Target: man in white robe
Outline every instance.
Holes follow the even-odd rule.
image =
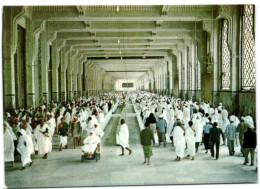
[[[4,162],[12,162],[12,167],[14,167],[14,152],[15,148],[14,147],[14,143],[13,138],[11,133],[8,128],[7,130],[7,126],[8,125],[4,124]]]
[[[100,143],[100,141],[99,137],[97,137],[94,133],[94,131],[91,131],[89,136],[87,137],[86,138],[83,142],[84,146],[82,146],[82,151],[87,154],[87,158],[92,158],[92,156],[94,152],[97,147],[98,143]]]
[[[129,134],[128,127],[125,123],[125,120],[123,119],[121,119],[121,125],[120,130],[118,134],[118,140],[119,140],[118,142],[122,149],[122,153],[118,156],[124,156],[124,148],[126,148],[129,152],[129,156],[132,152],[132,151],[129,147]]]
[[[171,130],[172,130],[175,119],[174,118],[174,110],[172,108],[171,106],[167,112],[168,127],[167,130],[168,128],[168,135],[170,135]]]
[[[190,108],[189,110],[188,105],[186,105],[183,109],[183,117],[186,121],[190,121]]]
[[[100,112],[99,113],[97,117],[98,122],[100,125],[104,123],[105,119],[104,117],[104,113],[102,111]]]
[[[65,121],[69,126],[71,121],[72,121],[71,110],[67,111],[64,117],[65,119]]]
[[[193,160],[194,160],[195,152],[195,137],[196,133],[195,129],[192,128],[193,124],[193,122],[191,121],[188,122],[189,127],[186,129],[185,130],[185,137],[187,144],[187,155],[188,153],[187,157],[190,157],[191,155],[192,159]]]
[[[48,116],[48,120],[47,123],[50,128],[50,130],[49,134],[51,138],[52,141],[53,133],[54,135],[56,125],[55,118],[52,117],[52,114],[48,114],[47,118]]]
[[[221,126],[222,131],[224,134],[225,135],[225,131],[227,127],[228,124],[229,126],[230,122],[228,118],[228,113],[226,109],[225,110],[223,106],[222,109],[221,113],[223,122],[222,123],[222,128]],[[225,136],[225,140],[223,142],[224,146],[226,143],[226,136]]]
[[[42,119],[41,118],[40,123],[37,127],[36,136],[38,147],[38,153],[39,155],[43,155],[44,153],[43,159],[47,159],[47,154],[52,151],[52,144],[50,136],[50,128],[46,122]]]
[[[86,130],[87,130],[86,136],[87,138],[90,134],[90,132],[94,130],[94,125],[97,124],[99,124],[93,120],[91,116],[90,118],[89,116],[87,126]]]
[[[202,141],[203,127],[203,122],[202,124],[200,117],[199,119],[198,113],[194,114],[193,115],[193,120],[192,118],[193,124],[193,126],[192,126],[195,130],[196,134],[195,138],[195,142],[196,154],[198,151],[199,145]]]
[[[18,141],[17,151],[21,154],[22,170],[24,170],[26,165],[29,163],[30,163],[29,167],[30,166],[32,165],[31,154],[34,152],[30,149],[33,149],[33,144],[30,139],[29,141],[30,136],[27,135],[24,129],[22,129],[18,132],[19,138],[19,143]]]
[[[182,126],[181,122],[180,121],[178,122],[176,127],[174,127],[173,134],[174,144],[177,157],[176,159],[177,161],[181,161],[181,157],[182,158],[184,157],[185,143],[185,139],[184,134],[185,136],[185,131],[183,127]]]
[[[183,120],[183,112],[181,111],[179,105],[177,109],[175,112],[175,117],[177,117],[181,120]]]

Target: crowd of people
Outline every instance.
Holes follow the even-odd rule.
[[[180,162],[183,157],[184,159],[185,149],[187,150],[186,157],[194,160],[200,144],[204,144],[206,154],[210,152],[211,156],[217,160],[219,159],[219,150],[220,144],[227,145],[230,157],[235,155],[234,145],[242,147],[241,148],[241,156],[245,157],[244,165],[249,164],[248,156],[250,152],[251,156],[250,166],[254,166],[255,162],[256,136],[256,129],[255,124],[251,115],[243,115],[239,118],[232,111],[231,115],[220,102],[217,107],[214,108],[208,103],[203,102],[183,101],[179,98],[169,97],[146,92],[133,92],[132,98],[137,108],[140,112],[142,123],[146,127],[141,133],[141,142],[143,147],[145,159],[145,164],[148,157],[148,164],[150,164],[150,158],[152,154],[152,144],[158,143],[160,147],[161,143],[163,143],[165,147],[169,142],[174,146],[176,155],[176,160]],[[154,136],[150,136],[150,132],[146,131],[148,128]]]
[[[244,115],[239,118],[233,113],[230,114],[221,103],[215,108],[204,102],[183,101],[179,98],[169,97],[151,93],[138,91],[128,94],[117,92],[105,93],[98,96],[82,97],[75,101],[58,103],[54,102],[49,103],[36,108],[14,110],[6,113],[4,117],[4,158],[5,162],[12,162],[13,167],[15,158],[20,153],[22,165],[22,171],[27,165],[32,166],[34,156],[41,155],[43,159],[48,159],[48,154],[52,152],[52,142],[54,134],[58,135],[60,140],[59,149],[61,151],[68,148],[68,137],[72,136],[74,149],[82,144],[81,151],[91,159],[96,148],[100,152],[101,139],[104,134],[101,126],[104,122],[104,118],[113,107],[117,101],[120,107],[125,107],[126,103],[131,99],[139,111],[144,128],[140,133],[141,143],[144,153],[145,160],[144,163],[150,165],[150,158],[153,154],[152,148],[158,143],[159,147],[162,142],[165,148],[169,143],[173,145],[176,153],[176,161],[181,161],[185,156],[195,161],[195,155],[198,151],[201,144],[204,144],[206,154],[210,153],[212,157],[218,160],[220,144],[227,145],[230,157],[235,155],[235,145],[241,147],[241,153],[245,158],[244,165],[249,163],[248,155],[251,154],[250,166],[254,166],[255,162],[256,136],[256,128],[253,119],[250,115]],[[127,125],[122,118],[118,137],[119,143],[122,149],[120,156],[124,156],[124,149],[128,149],[129,155],[133,152],[129,147],[129,134]]]
[[[54,102],[49,103],[36,108],[24,109],[15,109],[5,113],[4,120],[4,158],[5,162],[12,162],[12,166],[14,166],[15,157],[21,158],[22,166],[22,171],[27,165],[31,166],[33,162],[33,157],[37,155],[42,155],[42,158],[47,159],[48,154],[52,152],[52,145],[53,136],[56,132],[60,140],[59,150],[62,151],[63,148],[68,148],[68,137],[72,134],[74,149],[83,142],[82,151],[90,157],[92,156],[93,152],[104,134],[101,126],[104,122],[104,118],[113,107],[118,100],[120,94],[115,92],[105,93],[98,96],[91,96],[87,98],[82,97],[75,101],[58,103]]]

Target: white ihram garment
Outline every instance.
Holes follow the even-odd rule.
[[[187,154],[192,155],[190,156],[195,156],[195,134],[193,130],[189,127],[185,130],[185,136],[187,144]]]
[[[11,132],[10,133],[9,129],[6,129],[5,133],[4,131],[4,162],[7,162],[14,161],[14,149],[15,151],[13,139]]]
[[[21,158],[22,166],[24,167],[27,163],[31,163],[32,162],[31,158],[31,154],[33,153],[31,149],[33,149],[33,144],[31,140],[30,139],[30,135],[29,137],[23,129],[21,129],[20,132],[22,134],[19,138],[18,146],[17,147],[17,151],[21,154]]]
[[[183,110],[183,118],[187,121],[191,120],[190,119],[190,109],[187,107],[186,106]]]
[[[99,124],[103,124],[104,122],[104,114],[102,112],[98,114],[97,119]]]
[[[128,126],[126,124],[122,124],[124,125],[121,125],[120,130],[118,134],[118,139],[119,139],[118,143],[123,147],[125,147],[123,148],[129,147],[129,135]]]
[[[98,143],[100,143],[100,141],[99,137],[97,137],[94,133],[92,136],[88,136],[84,141],[83,140],[84,146],[82,146],[82,150],[86,153],[91,153],[93,154],[96,148]]]
[[[200,119],[193,119],[193,126],[192,126],[195,130],[196,134],[195,138],[195,142],[202,142],[203,125],[203,123],[202,125]]]
[[[183,158],[184,156],[185,142],[184,133],[183,129],[179,126],[177,126],[174,128],[173,135],[174,143],[176,154],[178,157]]]
[[[36,135],[38,146],[38,154],[45,154],[52,151],[52,145],[50,136],[46,136],[48,135],[42,133],[46,132],[46,129],[48,129],[49,134],[50,132],[50,127],[45,123],[42,127],[42,129],[39,124],[38,127],[39,127],[36,134]]]

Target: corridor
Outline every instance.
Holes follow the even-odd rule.
[[[62,152],[58,151],[58,138],[56,135],[53,139],[54,144],[53,151],[49,156],[47,160],[43,159],[39,156],[36,156],[33,166],[27,168],[23,171],[20,170],[21,165],[17,162],[15,167],[11,169],[10,165],[5,167],[5,175],[6,186],[10,188],[29,187],[64,187],[97,186],[152,185],[185,184],[240,183],[256,183],[258,178],[256,170],[249,166],[242,165],[244,160],[239,151],[240,147],[234,148],[237,153],[235,156],[229,156],[227,146],[220,146],[220,159],[217,161],[211,158],[209,154],[205,154],[204,147],[202,144],[196,156],[194,161],[185,158],[180,162],[175,161],[176,155],[173,147],[170,143],[165,147],[154,147],[150,166],[141,164],[144,162],[142,148],[140,144],[140,129],[131,103],[126,106],[126,124],[128,125],[130,138],[130,147],[133,151],[132,155],[118,156],[121,152],[121,147],[116,146],[116,138],[115,136],[121,112],[119,108],[113,115],[105,130],[105,134],[102,140],[102,147],[101,160],[97,162],[93,161],[87,161],[82,163],[80,158],[82,153],[80,147],[73,149],[72,137],[69,137],[69,149],[64,149]]]

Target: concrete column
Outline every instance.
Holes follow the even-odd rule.
[[[178,59],[177,63],[179,72],[179,91],[183,90],[182,89],[182,79],[183,81],[182,72],[182,54],[180,50],[179,53],[177,60]]]
[[[183,54],[183,62],[182,62],[184,66],[184,74],[183,72],[184,76],[184,84],[183,88],[186,92],[187,90],[187,71],[188,61],[188,57],[187,59],[188,55],[187,46],[185,46],[185,50]]]
[[[28,19],[26,21],[26,34],[25,39],[26,37],[25,44],[26,47],[25,52],[26,70],[26,108],[35,107],[35,97],[34,78],[34,71],[35,67],[33,61],[33,46],[35,42],[34,40],[33,42],[33,34],[32,36],[33,30],[33,24],[32,20]]]
[[[61,76],[61,83],[60,81],[61,85],[61,99],[59,100],[63,101],[67,101],[66,94],[67,90],[66,92],[66,77],[67,61],[67,57],[65,53],[65,49],[63,47],[61,50],[61,64],[62,62],[61,70],[61,74],[60,72]]]
[[[218,49],[219,49],[219,37],[220,33],[219,20],[216,20],[214,24],[213,33],[214,37],[213,35],[214,40],[213,45],[213,50],[214,48],[213,55],[214,62],[213,69],[213,91],[218,91],[220,89],[219,87],[221,83],[221,78],[219,76],[219,65],[221,60],[220,53]]]
[[[42,85],[41,83],[42,91],[42,99],[43,103],[49,103],[49,99],[48,97],[49,93],[48,88],[48,50],[47,35],[47,31],[45,30],[41,32],[41,73]]]
[[[169,72],[168,76],[169,80],[168,78],[169,84],[168,83],[169,88],[169,94],[172,95],[173,83],[173,79],[172,74],[173,76],[172,67],[172,54],[169,54],[168,61],[168,74]]]
[[[196,59],[196,55],[195,57],[196,49],[195,42],[193,41],[190,49],[191,55],[191,73],[192,71],[191,76],[193,76],[189,79],[193,80],[191,82],[191,90],[194,91],[195,91],[195,71],[196,67],[195,69]]]
[[[83,60],[79,60],[78,67],[78,80],[77,78],[78,82],[78,99],[81,95],[82,97],[82,90],[83,92],[82,85],[82,81],[83,67],[83,63],[81,61]],[[84,75],[83,78],[84,80]]]
[[[69,101],[73,99],[73,87],[72,89],[73,81],[72,81],[73,79],[70,65],[71,59],[71,53],[69,53],[68,60],[69,60],[68,65],[67,71],[68,81],[68,92],[67,90],[68,94],[68,99]]]
[[[233,7],[232,27],[232,38],[233,38],[231,46],[232,46],[232,50],[231,55],[232,58],[231,63],[231,90],[234,91],[238,91],[240,88],[239,70],[240,64],[239,66],[240,60],[240,48],[239,50],[240,44],[240,7]]]
[[[3,42],[2,43],[3,47],[2,51],[3,55],[3,84],[4,110],[7,111],[16,107],[15,96],[15,89],[14,60],[14,55],[12,52],[12,47],[13,49],[12,42],[12,37],[14,34],[12,29],[13,17],[13,11],[11,7],[7,6],[3,7],[3,19],[3,31],[3,39],[2,37]]]
[[[59,97],[58,80],[58,74],[59,58],[59,50],[57,48],[58,43],[56,39],[52,44],[52,74],[52,100],[57,101],[59,101]]]

